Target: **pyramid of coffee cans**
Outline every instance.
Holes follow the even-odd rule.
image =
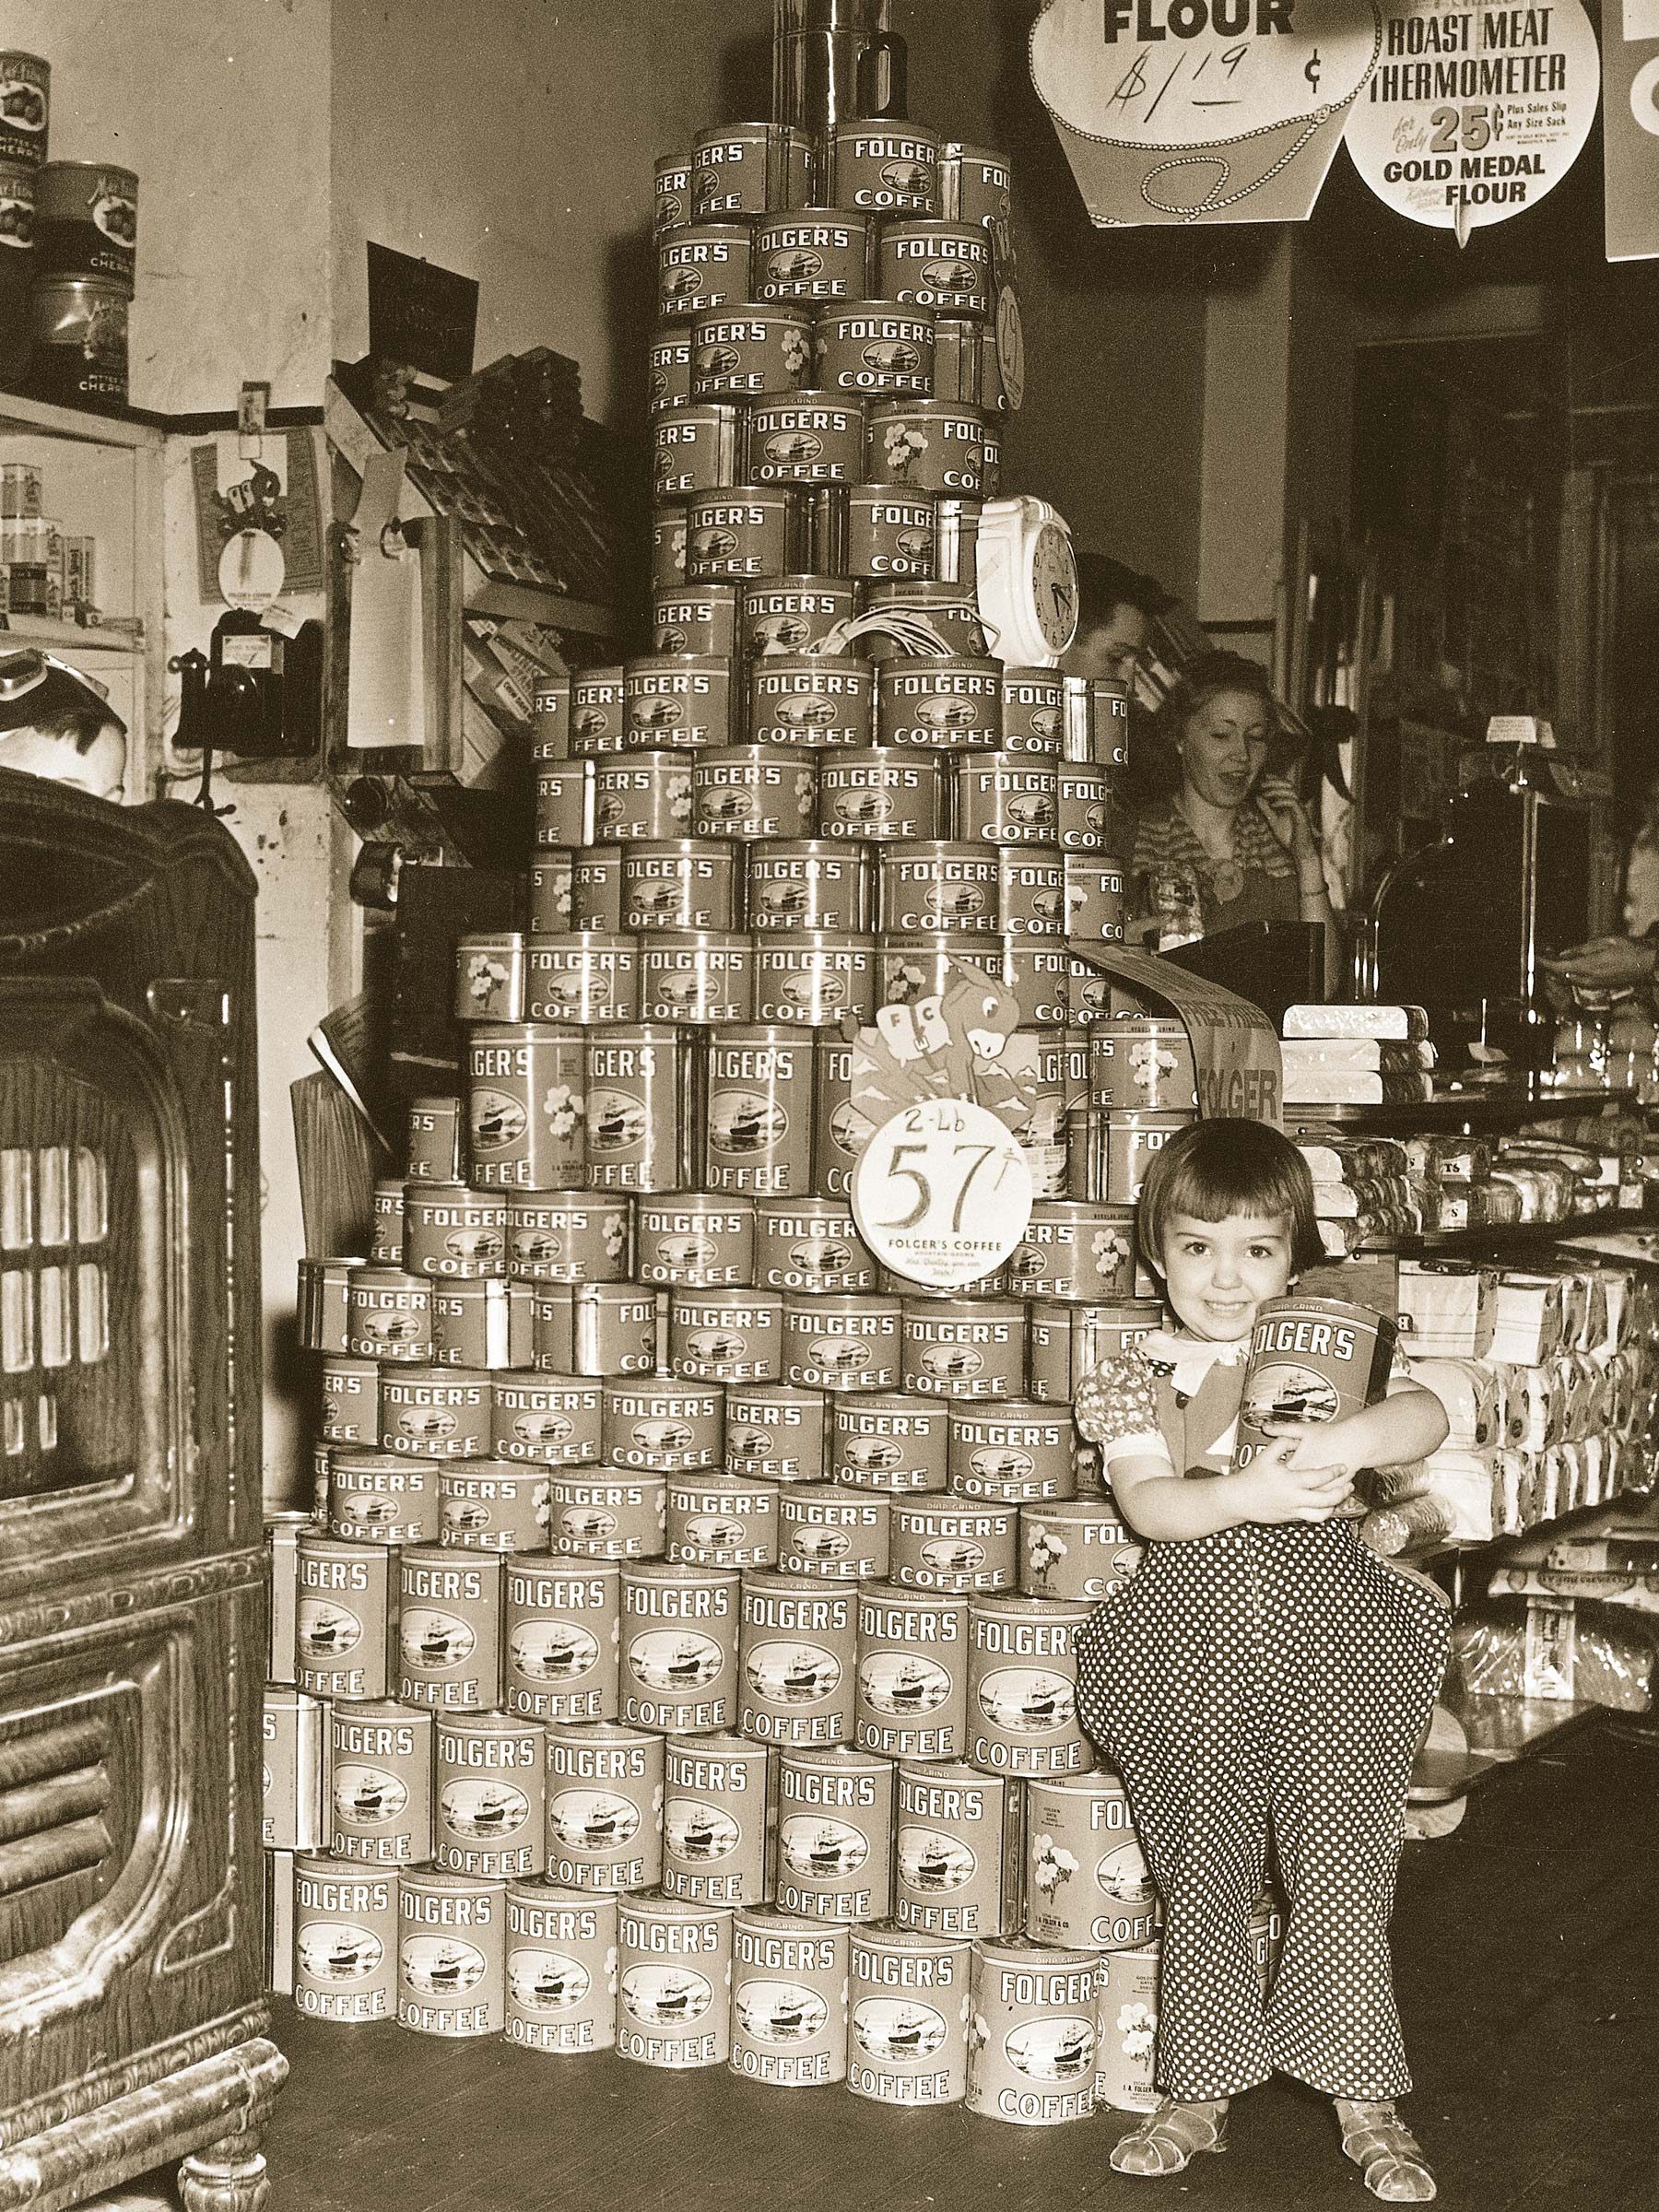
[[[274,1898],[295,1999],[309,2015],[694,2067],[1048,2124],[1150,2101],[1158,1910],[1116,1777],[1099,1769],[1076,1713],[1074,1634],[1138,1556],[1069,1417],[1072,1379],[1152,1324],[1135,1262],[1133,1202],[1145,1158],[1194,1111],[1194,1065],[1179,1025],[1114,1011],[1080,950],[1122,934],[1109,806],[1124,724],[1121,693],[988,655],[971,587],[976,500],[996,466],[990,277],[1009,182],[1002,158],[889,124],[845,125],[822,147],[779,125],[731,126],[664,168],[655,653],[545,690],[537,703],[539,831],[529,932],[461,945],[465,1095],[415,1103],[405,1182],[386,1185],[371,1259],[305,1263],[302,1330],[324,1361],[318,1514],[276,1526],[267,1841],[282,1852]],[[853,1100],[853,1033],[878,1009],[941,994],[952,958],[978,961],[1016,1001],[1041,1094],[1019,1135],[1039,1195],[1025,1239],[994,1278],[943,1295],[884,1272],[857,1232],[848,1191],[869,1125]]]

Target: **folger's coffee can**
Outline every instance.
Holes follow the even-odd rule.
[[[681,588],[655,591],[653,602],[653,652],[656,654],[688,653],[731,658],[737,651],[737,609],[740,586],[730,583],[700,583]]]
[[[874,1019],[877,962],[874,938],[858,933],[795,928],[759,933],[754,938],[755,1011],[758,1020],[823,1030],[839,1027],[844,1015],[853,1015],[864,1020]]]
[[[873,1132],[872,1125],[852,1100],[852,1045],[836,1036],[827,1036],[820,1044],[816,1074],[814,1179],[818,1195],[847,1197],[860,1152]],[[870,1387],[896,1388],[897,1361],[883,1363],[895,1379]],[[806,1331],[810,1325],[803,1313],[800,1326]]]
[[[553,1550],[568,1559],[660,1559],[664,1544],[664,1476],[628,1476],[603,1465],[553,1475]]]
[[[1003,671],[1004,747],[1011,753],[1059,760],[1064,723],[1064,678],[1057,670],[1028,667],[1006,667]]]
[[[681,1285],[701,1288],[747,1286],[755,1281],[755,1210],[752,1203],[741,1197],[689,1193],[637,1202],[635,1277],[641,1284]]]
[[[1031,938],[1063,939],[1065,929],[1065,879],[1063,856],[1059,849],[1020,846],[997,847],[998,909],[1003,935],[1018,944]]]
[[[353,1269],[347,1286],[347,1351],[358,1359],[420,1364],[429,1362],[431,1355],[431,1291],[429,1280],[404,1273],[400,1267],[371,1265]]]
[[[805,1196],[811,1185],[811,1117],[814,1069],[812,1039],[794,1028],[768,1025],[724,1029],[710,1040],[707,1065],[707,1126],[704,1182],[709,1192],[736,1192],[759,1197]]]
[[[659,316],[664,323],[696,316],[748,300],[751,225],[746,220],[692,222],[664,229],[657,241]]]
[[[933,1937],[890,1925],[854,1927],[850,1936],[847,2087],[853,2095],[909,2109],[930,2109],[961,2102],[966,2093],[971,1947],[966,1940]]]
[[[627,1724],[550,1724],[547,1733],[547,1880],[581,1891],[632,1891],[651,1888],[661,1877],[664,1779],[664,1738],[652,1731]]]
[[[417,1184],[405,1188],[405,1266],[412,1274],[465,1279],[498,1276],[505,1272],[506,1200],[473,1190],[462,1182]]]
[[[458,940],[453,1012],[458,1022],[483,1020],[515,1023],[524,1019],[524,951],[523,934],[514,931],[472,935]]]
[[[809,548],[807,518],[801,495],[786,486],[736,484],[727,488],[694,493],[688,501],[687,569],[689,581],[738,581],[783,573],[798,568]],[[735,735],[728,716],[728,736]]]
[[[860,1749],[893,1759],[955,1760],[966,1749],[968,1602],[966,1596],[928,1594],[890,1583],[863,1584],[859,1597],[855,1740]]]
[[[1012,194],[1011,169],[1006,156],[997,150],[947,141],[939,149],[943,214],[961,223],[978,226],[1006,224],[1011,216]]]
[[[1100,1186],[1089,1195],[1098,1195],[1115,1206],[1133,1206],[1137,1201],[1152,1159],[1180,1130],[1191,1125],[1196,1117],[1194,1111],[1114,1111],[1104,1116],[1104,1149],[1099,1175],[1090,1179]],[[1090,1110],[1091,1136],[1102,1118]]]
[[[617,2048],[619,2056],[664,2069],[685,2070],[726,2063],[731,2052],[732,1911],[665,1896],[629,1896],[618,1907],[618,1991]]]
[[[619,1707],[623,1723],[653,1727],[668,1734],[696,1735],[730,1727],[735,1720],[739,1592],[737,1572],[681,1563],[653,1562],[624,1567],[621,1581],[622,1636]]]
[[[856,1593],[854,1585],[811,1582],[780,1571],[752,1571],[742,1577],[739,1664],[739,1728],[749,1739],[790,1747],[851,1742],[856,1664]]]
[[[697,836],[742,840],[809,838],[815,813],[817,777],[813,758],[806,752],[761,743],[712,750],[697,756],[692,778],[691,827]]]
[[[583,1141],[584,1037],[579,1029],[527,1024],[474,1024],[468,1037],[469,1180],[478,1188],[554,1190],[582,1187],[586,1174]]]
[[[406,1870],[398,1877],[397,2019],[400,2026],[418,2032],[453,2040],[500,2034],[504,2021],[505,1882],[440,1869]]]
[[[571,748],[576,756],[590,757],[620,749],[625,693],[623,668],[619,665],[587,668],[571,680]]]
[[[877,289],[883,297],[951,317],[988,317],[992,308],[992,241],[983,227],[957,220],[910,221],[884,224],[879,243]]]
[[[895,1918],[900,1926],[932,1936],[960,1937],[991,1936],[1016,1932],[1020,1925],[1025,1794],[1023,1787],[956,1762],[906,1762],[896,1776]]]
[[[437,1542],[441,1524],[436,1468],[426,1459],[377,1450],[369,1451],[335,1446],[330,1452],[330,1534],[342,1540],[384,1547]]]
[[[1190,1111],[1198,1108],[1197,1084],[1192,1045],[1180,1019],[1137,1016],[1111,1020],[1091,1030],[1089,1043],[1090,1101],[1093,1106],[1107,1112]]]
[[[900,1388],[901,1308],[897,1299],[863,1293],[833,1296],[788,1296],[783,1302],[782,1380],[798,1387],[832,1392],[890,1392]]]
[[[993,1504],[1014,1505],[1072,1497],[1076,1487],[1073,1454],[1076,1431],[1066,1410],[1025,1401],[1003,1401],[994,1406],[972,1406],[952,1401],[950,1426],[950,1488],[956,1495]]]
[[[1034,1778],[1089,1771],[1095,1757],[1077,1715],[1075,1638],[1093,1607],[1000,1594],[973,1600],[971,1616],[969,1759],[977,1769]]]
[[[530,1882],[510,1885],[506,1899],[507,1920],[505,2040],[535,2051],[568,2055],[614,2048],[618,1966],[616,1900]]]
[[[629,1211],[626,1199],[559,1194],[512,1196],[506,1206],[507,1270],[515,1280],[570,1284],[618,1281],[628,1278]]]
[[[744,1481],[765,1477],[784,1484],[824,1481],[828,1475],[827,1396],[821,1391],[788,1385],[727,1385],[726,1390],[726,1466],[730,1475]]]
[[[904,1495],[943,1491],[947,1486],[949,1418],[947,1406],[898,1393],[867,1396],[848,1394],[836,1398],[831,1411],[831,1470],[835,1483]]]
[[[814,1921],[865,1922],[886,1920],[891,1906],[892,1760],[841,1746],[829,1748],[785,1748],[779,1755],[776,1897],[780,1910]]]
[[[837,841],[803,840],[756,844],[747,854],[749,925],[758,935],[785,930],[818,931],[833,935],[856,935],[868,929],[874,902],[874,874],[869,854],[858,846]]]
[[[620,1566],[616,1561],[545,1559],[519,1556],[508,1560],[504,1577],[502,1661],[503,1704],[508,1711],[546,1722],[611,1721],[618,1717]]]
[[[588,1032],[586,1061],[588,1176],[594,1188],[649,1193],[679,1190],[688,1179],[683,1172],[686,1113],[683,1086],[688,1062],[678,1030],[666,1025],[623,1026]]]
[[[1110,1500],[1085,1500],[1044,1501],[1020,1508],[1019,1587],[1029,1596],[1093,1602],[1124,1589],[1139,1562],[1143,1547]]]
[[[1133,1297],[1135,1276],[1134,1209],[1093,1202],[1043,1201],[1033,1206],[1024,1239],[1009,1257],[1009,1285],[1034,1298],[1101,1304]]]
[[[845,2076],[848,1932],[761,1906],[735,1915],[730,2069],[742,2078],[770,2086],[811,2086],[841,2081]]]
[[[877,1265],[856,1233],[848,1202],[841,1200],[805,1197],[761,1202],[756,1208],[756,1282],[769,1289],[830,1295],[875,1289]]]
[[[856,588],[850,580],[822,575],[785,575],[742,587],[739,621],[739,648],[747,660],[780,655],[798,655],[823,639],[837,624],[851,618],[856,606]],[[861,418],[854,402],[844,410],[852,417],[848,434],[856,441],[862,438]],[[765,463],[757,465],[751,449],[751,464],[759,481],[771,480],[761,473]],[[764,420],[769,410],[760,407],[756,415]],[[756,737],[751,700],[751,737]]]
[[[1057,807],[1060,844],[1065,851],[1100,854],[1106,853],[1113,826],[1111,771],[1091,767],[1078,767],[1064,762],[1057,778]]]
[[[877,741],[883,746],[912,746],[996,751],[1002,740],[1001,665],[977,656],[949,656],[923,660],[908,658],[883,663],[877,687]]]
[[[850,1488],[828,1483],[790,1485],[780,1498],[779,1567],[785,1572],[839,1581],[879,1579],[887,1574],[889,1551],[888,1498],[867,1489]]]
[[[893,1580],[905,1587],[946,1593],[972,1594],[1014,1589],[1017,1577],[1018,1509],[1010,1506],[972,1505],[953,1498],[895,1499],[890,1523],[890,1573]]]
[[[785,304],[749,305],[735,311],[722,309],[697,318],[692,328],[691,387],[695,398],[750,398],[794,392],[808,382],[814,364],[813,326],[810,312]]]
[[[431,1856],[433,1714],[429,1711],[404,1707],[390,1700],[350,1701],[336,1699],[331,1711],[330,1816],[333,1856],[375,1865],[417,1865]]]
[[[1070,1019],[1070,959],[1063,943],[1030,936],[1004,942],[1000,970],[1002,981],[1015,996],[1019,1011],[1019,1028],[1045,1030],[1059,1027]]]
[[[501,1556],[429,1546],[406,1547],[399,1559],[398,1698],[402,1703],[455,1711],[488,1712],[499,1704],[502,1562]]]
[[[535,778],[535,842],[538,850],[551,853],[590,843],[594,837],[592,762],[580,758],[538,762]]]
[[[648,1373],[658,1364],[658,1312],[655,1295],[630,1282],[618,1285],[535,1286],[534,1365],[538,1371],[562,1376],[599,1376]]]
[[[902,1389],[918,1394],[963,1398],[1019,1398],[1024,1393],[1026,1366],[1024,1306],[1017,1302],[984,1300],[931,1300],[913,1298],[905,1300],[903,1322]]]
[[[866,580],[930,579],[936,573],[937,495],[931,490],[909,486],[861,485],[839,493],[825,493],[818,503],[817,546],[819,564]]]
[[[1089,1775],[1034,1781],[1027,1786],[1027,1932],[1037,1943],[1106,1951],[1140,1948],[1152,1940],[1161,1922],[1161,1912],[1120,1779],[1103,1770]]]
[[[704,1291],[677,1288],[671,1295],[669,1315],[669,1362],[676,1374],[705,1382],[771,1382],[780,1380],[782,1301],[776,1294],[748,1288]]]
[[[1155,1939],[1136,1947],[1107,1951],[1100,1958],[1097,1974],[1097,1999],[1100,2030],[1096,2081],[1097,2100],[1121,2112],[1151,2112],[1160,2100],[1154,2079],[1161,1947]]]
[[[534,854],[528,872],[528,917],[530,932],[541,938],[569,934],[576,925],[575,912],[576,848],[541,848]],[[529,1018],[560,1018],[560,1015],[542,1016],[529,1015],[526,996],[526,1013]]]
[[[539,766],[571,759],[571,683],[569,676],[543,673],[535,679],[532,690],[531,719],[531,758]]]
[[[955,763],[956,826],[959,841],[1003,846],[1052,846],[1056,835],[1057,770],[1031,757],[1006,752],[977,754]]]
[[[865,592],[865,612],[874,615],[924,618],[956,656],[982,660],[989,653],[987,634],[979,614],[973,592],[956,580],[941,578],[935,581],[904,580],[871,584]],[[907,657],[907,651],[899,638],[873,629],[862,641],[872,661],[879,665]]]
[[[743,425],[740,408],[733,402],[693,400],[663,407],[653,419],[653,497],[658,502],[685,501],[694,494],[724,490],[738,483],[743,463]],[[689,542],[688,534],[671,573],[653,567],[653,582],[672,582],[689,574]]]
[[[463,1115],[461,1100],[453,1097],[425,1096],[411,1100],[407,1114],[407,1182],[450,1182],[459,1180]]]
[[[673,839],[689,829],[693,756],[688,752],[642,751],[619,755],[596,763],[594,777],[594,804],[596,832],[607,841]]]
[[[791,212],[770,216],[756,224],[752,242],[751,272],[753,294],[758,300],[810,302],[862,299],[867,290],[867,217],[852,209],[800,206]]]
[[[866,209],[889,218],[937,216],[942,211],[938,135],[913,124],[854,120],[835,125],[828,150],[828,171],[833,183],[832,197],[837,207]]]
[[[596,1378],[553,1372],[535,1373],[509,1371],[491,1377],[490,1455],[514,1465],[534,1463],[554,1467],[581,1465],[595,1462],[601,1457],[602,1382]]]
[[[719,1385],[686,1383],[667,1377],[646,1377],[638,1381],[608,1382],[604,1386],[603,1457],[612,1465],[677,1473],[719,1465],[722,1455],[724,1398]]]
[[[817,333],[817,384],[829,392],[866,395],[931,396],[935,333],[932,311],[877,300],[836,303],[819,312]]]
[[[638,657],[626,664],[623,744],[627,750],[695,750],[731,744],[734,735],[731,663],[723,656],[686,653],[665,653]]]
[[[671,498],[660,497],[653,501],[650,529],[650,578],[653,590],[685,590],[687,582],[686,564],[688,534],[684,508]],[[680,406],[689,402],[666,403],[658,412],[665,415],[677,414]],[[578,752],[588,749],[573,743],[572,749]],[[617,749],[613,744],[609,748],[596,747],[591,749]]]
[[[650,931],[641,946],[641,1012],[646,1021],[715,1024],[747,1021],[753,1010],[752,950],[747,935],[723,930],[665,929]]]
[[[1017,1939],[974,1942],[971,1984],[975,2029],[971,2040],[966,2104],[969,2111],[1018,2124],[1049,2126],[1090,2117],[1094,2112],[1098,2018],[1095,1991],[1096,1959],[1091,1950],[1048,1948]]]
[[[470,1717],[441,1716],[435,1725],[433,1787],[435,1863],[456,1872],[491,1877],[538,1876],[545,1863],[545,1732],[540,1722],[499,1712]]]
[[[733,1568],[771,1567],[776,1563],[778,1538],[779,1483],[723,1473],[717,1470],[671,1475],[666,1482],[666,1556],[670,1560],[707,1567]]]
[[[381,1378],[381,1432],[383,1448],[396,1453],[438,1460],[481,1457],[488,1453],[491,1409],[491,1379],[488,1371],[442,1367],[388,1368]]]
[[[730,932],[735,920],[736,848],[687,839],[638,844],[623,848],[621,924],[625,930],[641,933],[663,930]]]
[[[1104,1362],[1122,1356],[1159,1325],[1163,1314],[1159,1300],[1144,1299],[1115,1301],[1100,1305],[1078,1305],[1071,1308],[1072,1374],[1074,1384]]]
[[[329,1354],[322,1368],[321,1436],[326,1442],[357,1444],[373,1448],[379,1444],[381,1370],[377,1360],[354,1358],[342,1352]]]
[[[395,1557],[390,1548],[362,1545],[319,1535],[304,1535],[296,1545],[295,1652],[293,1674],[296,1688],[314,1696],[345,1699],[382,1699],[389,1694],[395,1641],[398,1589]]]
[[[488,1459],[447,1464],[439,1475],[442,1543],[461,1548],[502,1552],[546,1551],[548,1542],[550,1511],[547,1470]]]
[[[683,321],[667,326],[653,335],[648,351],[647,408],[653,417],[667,407],[688,402],[692,396],[691,354],[692,349],[691,327]]]
[[[990,848],[939,841],[883,846],[880,854],[880,912],[883,933],[947,935],[972,939],[995,935],[998,927],[998,872],[995,853]]]
[[[665,1747],[662,1894],[699,1903],[731,1906],[759,1904],[766,1891],[770,1755],[765,1747],[729,1731],[691,1737],[671,1738]]]
[[[530,1364],[530,1285],[492,1279],[437,1282],[433,1291],[433,1362],[442,1365],[497,1370]]]
[[[907,748],[884,747],[845,752],[825,759],[818,768],[818,828],[820,838],[873,842],[915,841],[936,839],[945,813],[942,764]]]
[[[691,157],[688,152],[662,156],[654,163],[653,232],[658,233],[685,224],[691,220]]]
[[[870,409],[866,446],[866,481],[884,485],[921,488],[943,495],[979,497],[983,490],[988,436],[984,418],[976,410],[947,398],[877,402]]]
[[[298,1856],[294,1862],[294,1930],[293,1997],[297,2010],[311,2019],[342,2024],[394,2018],[397,1945],[397,1882],[395,1875],[321,1856]]]
[[[1090,943],[1120,943],[1124,942],[1124,876],[1120,861],[1072,853],[1065,855],[1065,873],[1067,936]]]
[[[814,143],[808,132],[778,123],[726,123],[701,133],[694,142],[691,158],[692,218],[700,223],[736,215],[758,216],[803,206],[809,195]]]
[[[800,748],[864,747],[869,745],[874,712],[874,678],[869,664],[853,656],[815,653],[763,652],[751,665],[749,682],[749,729],[753,744]],[[820,771],[830,763],[827,757],[817,762]]]
[[[1265,1424],[1282,1421],[1320,1422],[1349,1418],[1381,1395],[1386,1384],[1395,1338],[1392,1325],[1371,1309],[1339,1300],[1290,1296],[1267,1301],[1256,1312],[1245,1371],[1233,1459],[1234,1469],[1243,1468],[1272,1441]]]

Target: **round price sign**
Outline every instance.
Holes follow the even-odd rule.
[[[939,1288],[959,1288],[994,1270],[1022,1240],[1034,1198],[1030,1170],[1014,1135],[997,1116],[973,1101],[932,1099],[896,1113],[871,1137],[860,1157],[852,1182],[853,1211],[861,1235],[884,1265],[917,1283]]]

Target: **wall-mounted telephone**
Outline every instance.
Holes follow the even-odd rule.
[[[275,608],[261,614],[232,606],[220,617],[212,634],[208,655],[187,652],[175,664],[182,678],[180,717],[174,743],[180,748],[257,758],[305,758],[320,752],[322,734],[323,626],[313,619],[290,627]]]

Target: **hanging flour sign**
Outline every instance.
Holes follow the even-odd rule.
[[[1032,83],[1050,112],[1092,220],[1097,226],[1300,220],[1308,217],[1333,159],[1347,112],[1382,54],[1381,15],[1371,0],[1048,0],[1030,33]]]
[[[1462,245],[1471,229],[1507,219],[1535,205],[1565,176],[1583,149],[1595,114],[1602,66],[1594,33],[1581,0],[1551,0],[1548,6],[1513,7],[1459,5],[1459,0],[1382,0],[1383,54],[1348,118],[1345,136],[1350,158],[1370,189],[1396,212],[1424,225],[1453,230]]]

